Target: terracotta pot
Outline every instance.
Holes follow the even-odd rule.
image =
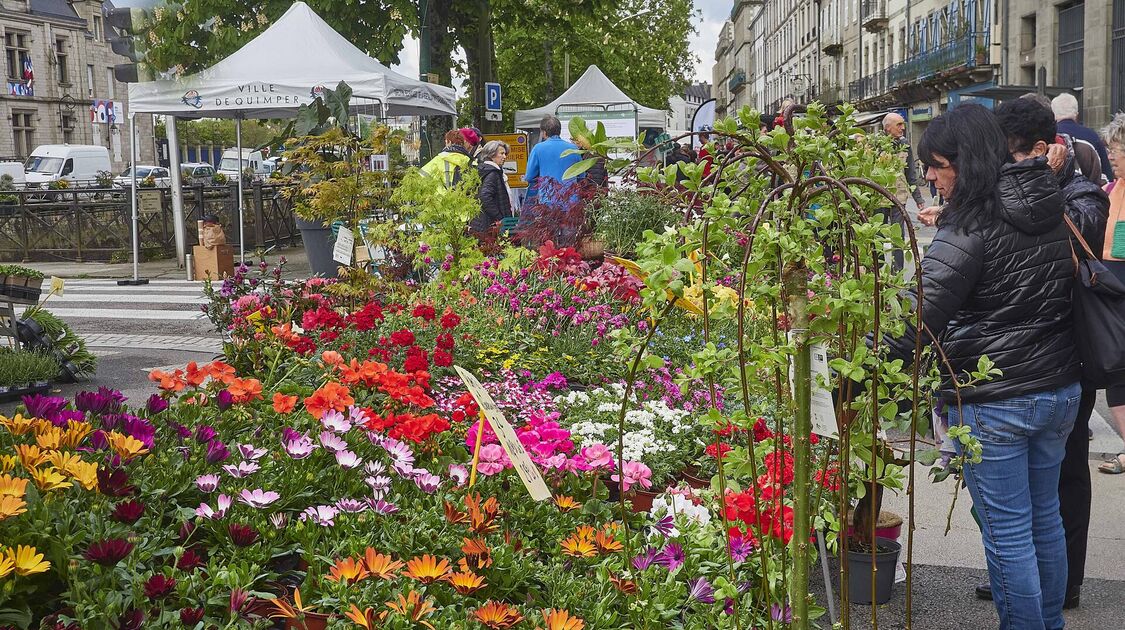
[[[697,489],[705,489],[711,487],[711,480],[709,479],[698,476],[699,472],[698,468],[693,466],[685,468],[681,471],[680,476],[688,485],[689,487]]]
[[[285,626],[287,630],[326,630],[330,615],[315,612],[305,613],[303,620],[288,619]]]
[[[653,501],[660,493],[649,492],[642,490],[635,490],[626,495],[630,500],[633,513],[639,513],[648,512],[652,507]]]

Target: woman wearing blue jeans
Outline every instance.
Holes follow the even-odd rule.
[[[1074,271],[1063,214],[1064,199],[1044,158],[1012,161],[1004,133],[991,112],[977,105],[963,105],[931,121],[922,138],[918,155],[926,166],[926,177],[947,202],[937,220],[938,231],[922,262],[924,341],[937,340],[949,362],[940,366],[946,376],[940,394],[949,411],[950,425],[965,424],[982,445],[982,462],[965,466],[964,477],[980,518],[993,596],[1003,630],[1056,630],[1064,627],[1062,611],[1067,579],[1067,556],[1058,495],[1059,466],[1081,401],[1080,365],[1072,336],[1071,299]],[[1002,374],[972,386],[963,386],[983,355],[988,357]],[[916,332],[909,327],[904,337],[887,340],[893,357],[912,358]]]

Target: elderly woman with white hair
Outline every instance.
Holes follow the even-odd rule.
[[[503,218],[513,216],[509,188],[503,166],[510,151],[510,146],[501,141],[494,140],[486,143],[478,155],[480,162],[478,169],[480,177],[480,185],[478,194],[481,205],[481,211],[469,224],[470,232],[479,236],[488,234]]]
[[[1120,279],[1125,282],[1125,113],[1118,113],[1102,132],[1112,170],[1110,181],[1104,188],[1111,198],[1102,256],[1103,263]],[[1125,472],[1125,386],[1106,388],[1106,397],[1112,416],[1112,424],[1123,441],[1123,447],[1117,455],[1099,466],[1099,471],[1108,474],[1120,474]]]

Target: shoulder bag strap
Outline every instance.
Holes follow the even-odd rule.
[[[1088,257],[1092,260],[1097,260],[1098,258],[1092,251],[1090,247],[1071,219],[1064,213],[1063,217],[1066,223],[1073,235],[1077,240]],[[1071,246],[1073,254],[1073,243]]]

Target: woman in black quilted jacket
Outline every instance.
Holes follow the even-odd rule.
[[[1071,329],[1071,295],[1074,271],[1063,213],[1064,200],[1055,176],[1042,157],[1011,161],[1005,135],[991,112],[977,105],[963,105],[931,121],[918,146],[926,177],[948,201],[937,221],[938,231],[922,262],[924,341],[939,341],[950,365],[940,366],[946,375],[940,394],[950,410],[949,424],[965,424],[982,445],[982,462],[965,464],[964,477],[979,514],[994,600],[1003,630],[1063,629],[1062,610],[1067,579],[1067,556],[1058,495],[1060,462],[1081,401],[1080,366]],[[1002,374],[971,386],[965,384],[981,356],[987,356]],[[911,359],[916,331],[910,327],[904,337],[888,340],[892,356]]]

